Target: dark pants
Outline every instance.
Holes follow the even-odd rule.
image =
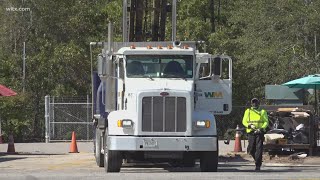
[[[257,134],[251,133],[248,134],[248,139],[249,143],[247,151],[254,159],[255,161],[255,165],[258,167],[260,167],[262,163],[263,145],[264,138],[264,134],[262,133]]]

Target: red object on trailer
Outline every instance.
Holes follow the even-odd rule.
[[[0,96],[13,96],[17,95],[17,93],[9,88],[5,86],[0,84]]]

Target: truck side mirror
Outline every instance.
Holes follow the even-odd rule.
[[[98,75],[101,76],[105,76],[106,74],[106,58],[102,56],[104,55],[100,54],[98,56],[98,68],[97,66],[98,71]]]

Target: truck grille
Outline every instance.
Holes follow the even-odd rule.
[[[149,132],[186,132],[186,97],[165,97],[155,96],[153,97],[143,97],[142,102],[142,131]]]

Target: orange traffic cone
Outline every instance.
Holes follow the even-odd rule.
[[[7,153],[11,153],[14,154],[15,153],[14,140],[12,133],[10,136],[9,134],[9,140],[8,144]]]
[[[241,134],[239,130],[240,129],[238,124],[236,128],[235,141],[234,152],[242,152],[241,141]]]
[[[76,136],[74,130],[72,133],[72,141],[70,146],[70,150],[69,153],[79,153],[78,150],[76,140]]]

